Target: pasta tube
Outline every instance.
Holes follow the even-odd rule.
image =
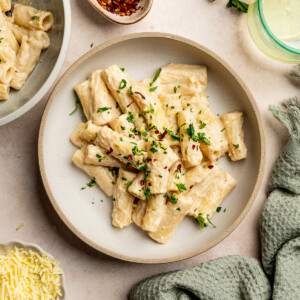
[[[11,10],[11,0],[0,0],[0,7],[3,12],[6,12]]]
[[[123,71],[116,65],[112,65],[104,70],[101,75],[107,86],[118,103],[123,113],[129,113],[131,120],[135,125],[142,133],[146,131],[146,123],[140,112],[140,111],[137,105],[130,96],[131,92],[131,88],[130,87],[134,84],[129,74]]]
[[[247,157],[247,149],[244,142],[244,134],[242,129],[243,125],[243,114],[244,113],[235,111],[230,113],[225,114],[221,117],[224,124],[225,129],[228,141],[229,149],[229,156],[232,161],[242,160],[243,159]]]
[[[106,126],[101,128],[95,141],[97,145],[101,146],[105,149],[110,151],[111,155],[123,162],[123,163],[128,164],[136,168],[138,168],[143,165],[144,165],[147,160],[147,153],[145,150],[145,142],[141,140],[136,142],[132,139],[126,137],[114,131],[108,127]]]
[[[117,227],[122,228],[131,224],[132,222],[132,215],[134,199],[135,199],[127,190],[128,186],[136,176],[136,174],[131,172],[126,171],[120,168],[119,172],[118,179],[117,179],[113,195],[113,201],[114,205],[112,216],[112,224]]]
[[[0,35],[1,45],[6,45],[10,47],[16,54],[19,48],[19,45],[15,37],[12,32],[9,22],[6,19],[4,15],[5,14],[0,13],[0,28],[1,30]]]
[[[197,121],[198,122],[197,126],[209,141],[211,143],[207,144],[202,142],[200,144],[201,150],[206,157],[211,161],[215,161],[218,158],[225,154],[228,150],[228,142],[226,134],[224,129],[224,125],[221,119],[216,115],[207,107],[201,109],[197,116],[198,116]]]
[[[8,100],[9,96],[10,86],[8,84],[4,84],[0,83],[0,100]]]
[[[91,122],[93,121],[89,121],[85,123],[84,126],[80,132],[80,137],[85,140],[89,142],[93,142],[98,134],[99,130],[100,132],[101,127],[96,125]]]
[[[118,160],[109,154],[107,154],[107,150],[104,149],[90,144],[86,148],[85,159],[85,163],[88,164],[99,166],[114,167],[121,168],[126,166],[123,164]]]
[[[47,31],[52,27],[53,23],[53,17],[52,13],[45,11],[38,10],[32,7],[19,4],[15,4],[14,7],[13,14],[14,18],[14,22],[18,25],[23,26],[27,28],[39,30],[43,31]]]
[[[161,221],[165,212],[166,206],[167,206],[166,202],[166,198],[164,194],[160,194],[158,195],[151,195],[149,201],[147,202],[147,206],[145,214],[143,219],[142,228],[143,230],[151,232],[155,232],[158,228]]]
[[[168,202],[166,206],[165,212],[157,229],[155,232],[148,232],[148,234],[151,238],[160,243],[166,243],[171,237],[174,233],[179,224],[189,211],[193,204],[193,200],[192,196],[186,195],[185,197],[181,194],[177,195],[176,193],[176,204]]]
[[[101,79],[101,74],[102,70],[98,70],[91,73],[89,77],[89,84],[92,102],[90,109],[91,109],[90,114],[91,119],[95,125],[104,125],[117,118],[121,115],[120,109],[118,107],[116,102],[106,86],[102,78]]]
[[[11,83],[12,87],[18,90],[23,86],[30,73],[31,73],[40,57],[41,52],[49,41],[47,34],[40,32],[36,32],[35,35],[29,36],[31,37],[23,36],[22,43],[17,55],[16,60],[15,67],[16,65],[16,71],[13,79]]]
[[[0,83],[4,84],[9,85],[11,81],[13,78],[15,71],[15,69],[12,63],[8,62],[9,63],[1,63],[0,66]]]
[[[132,183],[128,189],[129,194],[130,193],[137,198],[138,198],[141,200],[146,200],[145,191],[146,182],[145,179],[146,173],[144,172],[139,172],[138,174],[132,182]]]
[[[186,178],[185,173],[186,175],[186,170],[182,162],[180,160],[175,163],[172,166],[170,170],[168,180],[167,187],[167,191],[178,191],[178,189],[177,185],[180,184],[185,184]]]
[[[90,114],[92,102],[91,93],[89,87],[89,81],[87,80],[77,85],[74,89],[77,95],[80,100],[84,113],[87,119],[87,120],[91,120],[91,116]]]
[[[130,118],[129,114],[122,114],[121,116],[115,119],[109,123],[109,124],[114,131],[120,134],[127,136],[127,137],[134,138],[138,140],[139,138],[135,133],[134,128],[135,130],[135,127],[133,123],[129,122]]]
[[[116,176],[112,174],[107,167],[99,166],[88,165],[84,162],[85,158],[85,150],[83,147],[82,149],[78,149],[73,156],[72,160],[75,165],[84,171],[89,175],[94,178],[96,182],[100,187],[103,192],[108,196],[112,196],[113,194],[114,188],[114,184],[116,177]]]
[[[7,45],[1,43],[0,46],[0,55],[1,63],[14,63],[15,61],[16,55],[15,51],[14,51],[6,44]]]
[[[178,118],[178,123],[180,130],[180,139],[182,159],[183,162],[187,168],[199,165],[201,163],[203,156],[200,147],[199,142],[193,140],[195,133],[195,122],[194,113],[189,110],[191,109],[185,109],[179,113]]]
[[[70,138],[71,141],[76,147],[81,148],[88,145],[88,141],[80,136],[82,130],[85,130],[86,124],[84,123],[80,123],[78,127],[77,127],[73,133]]]
[[[167,142],[163,142],[157,141],[153,139],[148,141],[147,148],[149,159],[147,166],[148,175],[147,180],[147,187],[148,193],[155,194],[166,193],[167,191],[168,178],[169,174],[169,169],[179,158],[169,146]]]
[[[132,221],[137,225],[140,227],[142,227],[144,215],[145,215],[147,207],[147,201],[139,200],[134,209],[132,213]]]
[[[219,170],[211,173],[201,182],[197,184],[191,189],[185,193],[193,196],[194,202],[188,214],[193,217],[197,218],[199,214],[204,218],[205,222],[213,215],[219,205],[222,201],[227,195],[236,185],[236,180],[228,173],[224,172],[219,169]]]
[[[154,134],[162,134],[165,129],[169,127],[169,124],[161,104],[159,99],[149,92],[149,88],[145,88],[144,86],[135,84],[132,89],[133,93],[132,97],[142,113],[146,120],[150,131]]]

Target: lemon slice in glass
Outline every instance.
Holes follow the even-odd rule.
[[[297,39],[300,35],[300,0],[263,0],[262,3],[263,13],[267,23],[269,27],[273,33],[279,39],[284,40]]]

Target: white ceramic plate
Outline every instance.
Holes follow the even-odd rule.
[[[35,244],[31,243],[26,243],[22,241],[16,240],[12,241],[8,241],[1,243],[0,244],[0,255],[6,254],[10,251],[15,247],[22,248],[25,250],[31,250],[36,252],[40,254],[41,255],[44,253],[48,254],[48,256],[54,259],[55,259],[52,255],[45,251],[39,246]],[[62,274],[61,279],[62,294],[63,294],[62,298],[59,300],[63,300],[67,299],[66,290],[65,280],[65,276],[66,275]]]
[[[140,33],[115,39],[93,49],[77,61],[64,75],[51,95],[44,114],[40,130],[39,143],[39,161],[42,178],[49,197],[56,211],[71,230],[89,245],[107,254],[124,260],[147,263],[158,263],[176,261],[196,255],[215,245],[227,236],[242,220],[252,205],[261,182],[265,157],[263,128],[258,109],[252,96],[237,74],[221,59],[211,51],[196,43],[178,36],[156,33]],[[91,71],[114,64],[124,67],[137,80],[153,76],[158,68],[170,62],[205,64],[208,68],[208,87],[207,91],[213,112],[221,114],[234,110],[239,110],[245,112],[245,138],[249,154],[246,160],[234,163],[229,161],[226,157],[222,158],[220,166],[234,176],[238,181],[238,185],[223,202],[221,206],[227,209],[227,213],[216,213],[211,220],[217,225],[216,229],[209,227],[202,230],[192,218],[188,217],[183,220],[172,239],[165,245],[158,244],[149,238],[146,233],[133,224],[121,231],[115,230],[111,224],[112,202],[98,187],[81,189],[91,179],[71,163],[71,158],[76,149],[69,140],[71,134],[81,121],[81,113],[77,112],[72,116],[68,115],[75,107],[74,86],[86,79]]]
[[[9,98],[7,101],[0,101],[0,126],[8,123],[23,115],[41,100],[49,90],[58,76],[66,56],[69,44],[71,28],[71,10],[69,0],[56,0],[48,1],[32,0],[30,2],[33,7],[43,10],[47,10],[53,13],[54,19],[54,23],[53,28],[50,32],[51,43],[49,48],[43,52],[40,58],[42,62],[38,63],[35,68],[26,81],[25,85],[19,91],[11,90]],[[12,2],[19,2],[24,3],[24,1],[16,0]]]

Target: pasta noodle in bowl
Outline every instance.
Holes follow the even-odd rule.
[[[130,35],[109,42],[94,49],[71,67],[52,94],[45,111],[41,126],[39,142],[39,159],[42,177],[50,200],[66,224],[83,240],[100,251],[119,258],[135,262],[158,263],[183,259],[207,250],[226,236],[237,224],[251,205],[260,179],[260,172],[264,158],[262,133],[256,120],[258,116],[248,95],[235,78],[236,74],[221,60],[204,47],[183,38],[156,33]],[[247,159],[232,162],[224,156],[214,166],[206,159],[227,152],[226,143],[212,144],[212,150],[202,151],[201,168],[196,165],[200,155],[188,161],[178,151],[184,141],[188,154],[210,137],[212,142],[226,133],[221,126],[215,137],[211,132],[225,122],[216,114],[225,115],[232,111],[238,121],[241,115],[234,112],[243,111],[245,140],[248,150]],[[191,65],[207,66],[209,82],[207,86],[208,102],[203,92],[201,118],[197,107],[197,114],[188,111],[198,103],[184,100],[189,94],[191,83],[177,77],[176,84],[163,82],[178,66],[191,68]],[[209,220],[217,226],[210,225],[207,216],[214,212],[213,206],[202,213],[203,221],[195,222],[195,216],[187,217],[183,215],[195,213],[186,200],[194,198],[193,194],[201,193],[220,200],[217,193],[213,194],[209,189],[213,183],[225,181],[221,193],[228,193],[235,182],[232,178],[238,179],[238,184],[222,203],[222,213],[216,212]],[[173,228],[169,228],[169,233],[173,233],[177,223],[182,219],[172,238],[167,234],[155,237],[159,244],[150,239],[147,232],[154,232],[161,219],[152,217],[155,211],[160,212],[167,207],[162,216],[175,216]],[[103,83],[109,95],[101,105],[91,105],[89,91],[92,74],[101,74],[94,82]],[[75,85],[77,94],[83,101],[83,111],[88,120],[82,121],[80,109],[74,110],[74,89]],[[193,88],[197,93],[205,83],[206,78],[196,73]],[[186,136],[183,142],[178,139],[177,127],[185,123],[184,118],[190,123],[181,130]],[[91,175],[90,179],[70,160],[76,150],[73,161]],[[164,87],[163,97],[154,102],[146,102],[159,94]],[[120,169],[121,174],[117,178],[115,169],[108,170],[109,163]],[[78,150],[68,141],[76,128],[72,141],[80,144]],[[196,180],[204,176],[208,177],[199,188]],[[205,172],[214,173],[218,181],[212,180]],[[97,186],[97,182],[111,197],[106,196]],[[126,226],[133,221],[141,225],[145,232],[133,224]],[[143,127],[146,127],[147,141],[143,140]],[[112,211],[114,205],[113,223],[123,230],[111,225]],[[119,79],[111,80],[111,86],[104,80],[115,77]],[[172,172],[174,179],[164,177]],[[181,110],[177,103],[186,104]],[[119,53],[126,50],[126,58]],[[57,124],[65,124],[62,131]],[[205,68],[201,67],[201,74],[205,74]],[[134,202],[135,197],[141,199],[138,203]],[[148,221],[145,214],[148,205]],[[61,176],[55,175],[59,168]],[[197,207],[203,209],[199,200]],[[201,229],[206,222],[209,227]],[[181,113],[180,123],[176,121]],[[249,143],[253,138],[258,142]],[[161,73],[155,76],[160,67]],[[131,217],[132,206],[135,212]],[[156,76],[156,81],[150,86]]]

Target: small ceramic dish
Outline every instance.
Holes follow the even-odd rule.
[[[153,0],[141,0],[139,6],[140,4],[140,10],[139,8],[136,12],[129,16],[121,16],[110,12],[106,10],[101,6],[97,0],[87,0],[96,10],[106,18],[111,21],[122,25],[128,25],[136,23],[143,19],[149,12],[151,9],[153,2]]]
[[[2,243],[0,241],[0,255],[4,255],[10,251],[15,247],[22,248],[25,250],[31,250],[36,252],[40,254],[41,256],[44,252],[45,253],[50,257],[54,259],[55,259],[52,255],[42,249],[42,248],[35,244],[31,243],[24,242],[19,240],[15,240],[11,241],[7,241]],[[61,280],[62,298],[59,300],[63,300],[67,299],[66,294],[66,290],[65,277],[62,273]]]

